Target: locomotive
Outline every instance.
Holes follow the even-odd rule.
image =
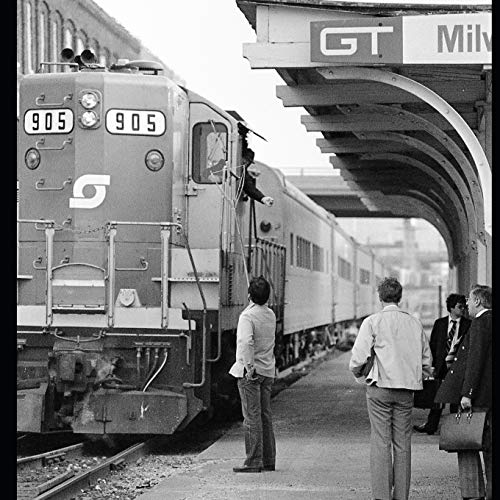
[[[235,381],[227,372],[234,360],[237,319],[246,304],[249,278],[263,274],[271,283],[270,305],[277,317],[275,356],[280,371],[303,359],[311,345],[328,345],[334,329],[344,328],[376,310],[376,282],[384,273],[383,265],[339,227],[334,217],[285,180],[280,171],[256,162],[259,184],[276,202],[272,208],[250,201],[242,190],[245,171],[243,160],[250,128],[236,112],[222,110],[208,100],[162,76],[160,63],[121,60],[107,68],[97,64],[89,49],[76,56],[70,49],[63,49],[61,63],[42,63],[39,73],[23,76],[19,91],[18,151],[17,374],[17,429],[22,432],[45,433],[66,429],[90,435],[137,434],[171,434],[186,427],[196,416],[236,396]],[[55,64],[63,71],[50,72]]]

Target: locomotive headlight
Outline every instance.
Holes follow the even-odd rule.
[[[80,101],[82,106],[87,109],[91,109],[95,107],[98,103],[99,101],[98,97],[95,93],[91,92],[86,92],[81,96]]]
[[[164,158],[161,152],[157,150],[151,150],[146,154],[145,161],[146,165],[149,170],[154,171],[158,171],[163,167],[164,163]]]
[[[27,167],[31,170],[35,169],[39,166],[40,162],[40,154],[38,150],[33,148],[32,148],[28,150],[27,151],[25,155],[25,163]]]
[[[81,116],[81,122],[82,126],[89,128],[95,126],[98,120],[97,114],[93,111],[85,111]]]

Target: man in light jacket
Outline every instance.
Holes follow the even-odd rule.
[[[349,367],[358,382],[367,384],[366,391],[367,405],[371,426],[371,441],[370,460],[372,495],[375,500],[407,500],[409,495],[411,472],[411,440],[412,428],[411,417],[413,405],[413,391],[423,389],[422,379],[432,375],[432,356],[429,344],[420,321],[398,307],[402,294],[402,287],[396,278],[385,278],[378,286],[378,293],[383,310],[368,317],[363,321],[353,347]],[[362,376],[363,367],[370,355],[372,346],[376,354],[373,366],[366,377]]]
[[[232,376],[236,377],[241,401],[245,432],[245,443],[246,459],[242,467],[233,467],[233,472],[252,472],[275,471],[276,448],[272,422],[271,403],[271,391],[275,375],[275,360],[274,351],[275,341],[276,319],[274,312],[266,305],[270,294],[270,284],[264,277],[260,276],[251,280],[248,290],[249,304],[240,315],[237,328],[236,351],[236,360],[229,372]]]

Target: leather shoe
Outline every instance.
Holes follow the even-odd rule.
[[[269,465],[271,466],[264,466],[262,467],[262,471],[275,471],[275,466],[273,465]]]
[[[426,433],[429,435],[433,435],[435,432],[435,430],[431,429],[426,425],[428,424],[423,424],[421,425],[414,425],[413,428],[416,432],[422,433]]]
[[[233,467],[233,472],[237,472],[237,473],[241,472],[256,473],[260,473],[262,469],[261,467],[255,467],[243,466],[241,467]]]

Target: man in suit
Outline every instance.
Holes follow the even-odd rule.
[[[436,395],[435,401],[441,403],[459,404],[464,411],[486,411],[487,415],[483,440],[483,457],[486,475],[486,489],[484,483],[481,463],[479,452],[474,450],[461,451],[457,452],[461,494],[464,499],[484,500],[485,496],[487,500],[492,500],[492,335],[492,292],[490,287],[482,285],[474,285],[471,290],[468,299],[469,314],[473,319],[469,330],[466,335],[448,372]]]
[[[465,334],[469,328],[471,321],[465,317],[466,303],[466,296],[453,293],[446,298],[446,305],[449,315],[436,320],[431,331],[430,342],[430,346],[433,358],[434,375],[436,379],[443,380],[454,358],[458,348]],[[436,407],[431,409],[428,415],[427,420],[424,424],[412,426],[416,432],[425,433],[432,435],[437,431],[443,408],[442,405],[436,405]]]

